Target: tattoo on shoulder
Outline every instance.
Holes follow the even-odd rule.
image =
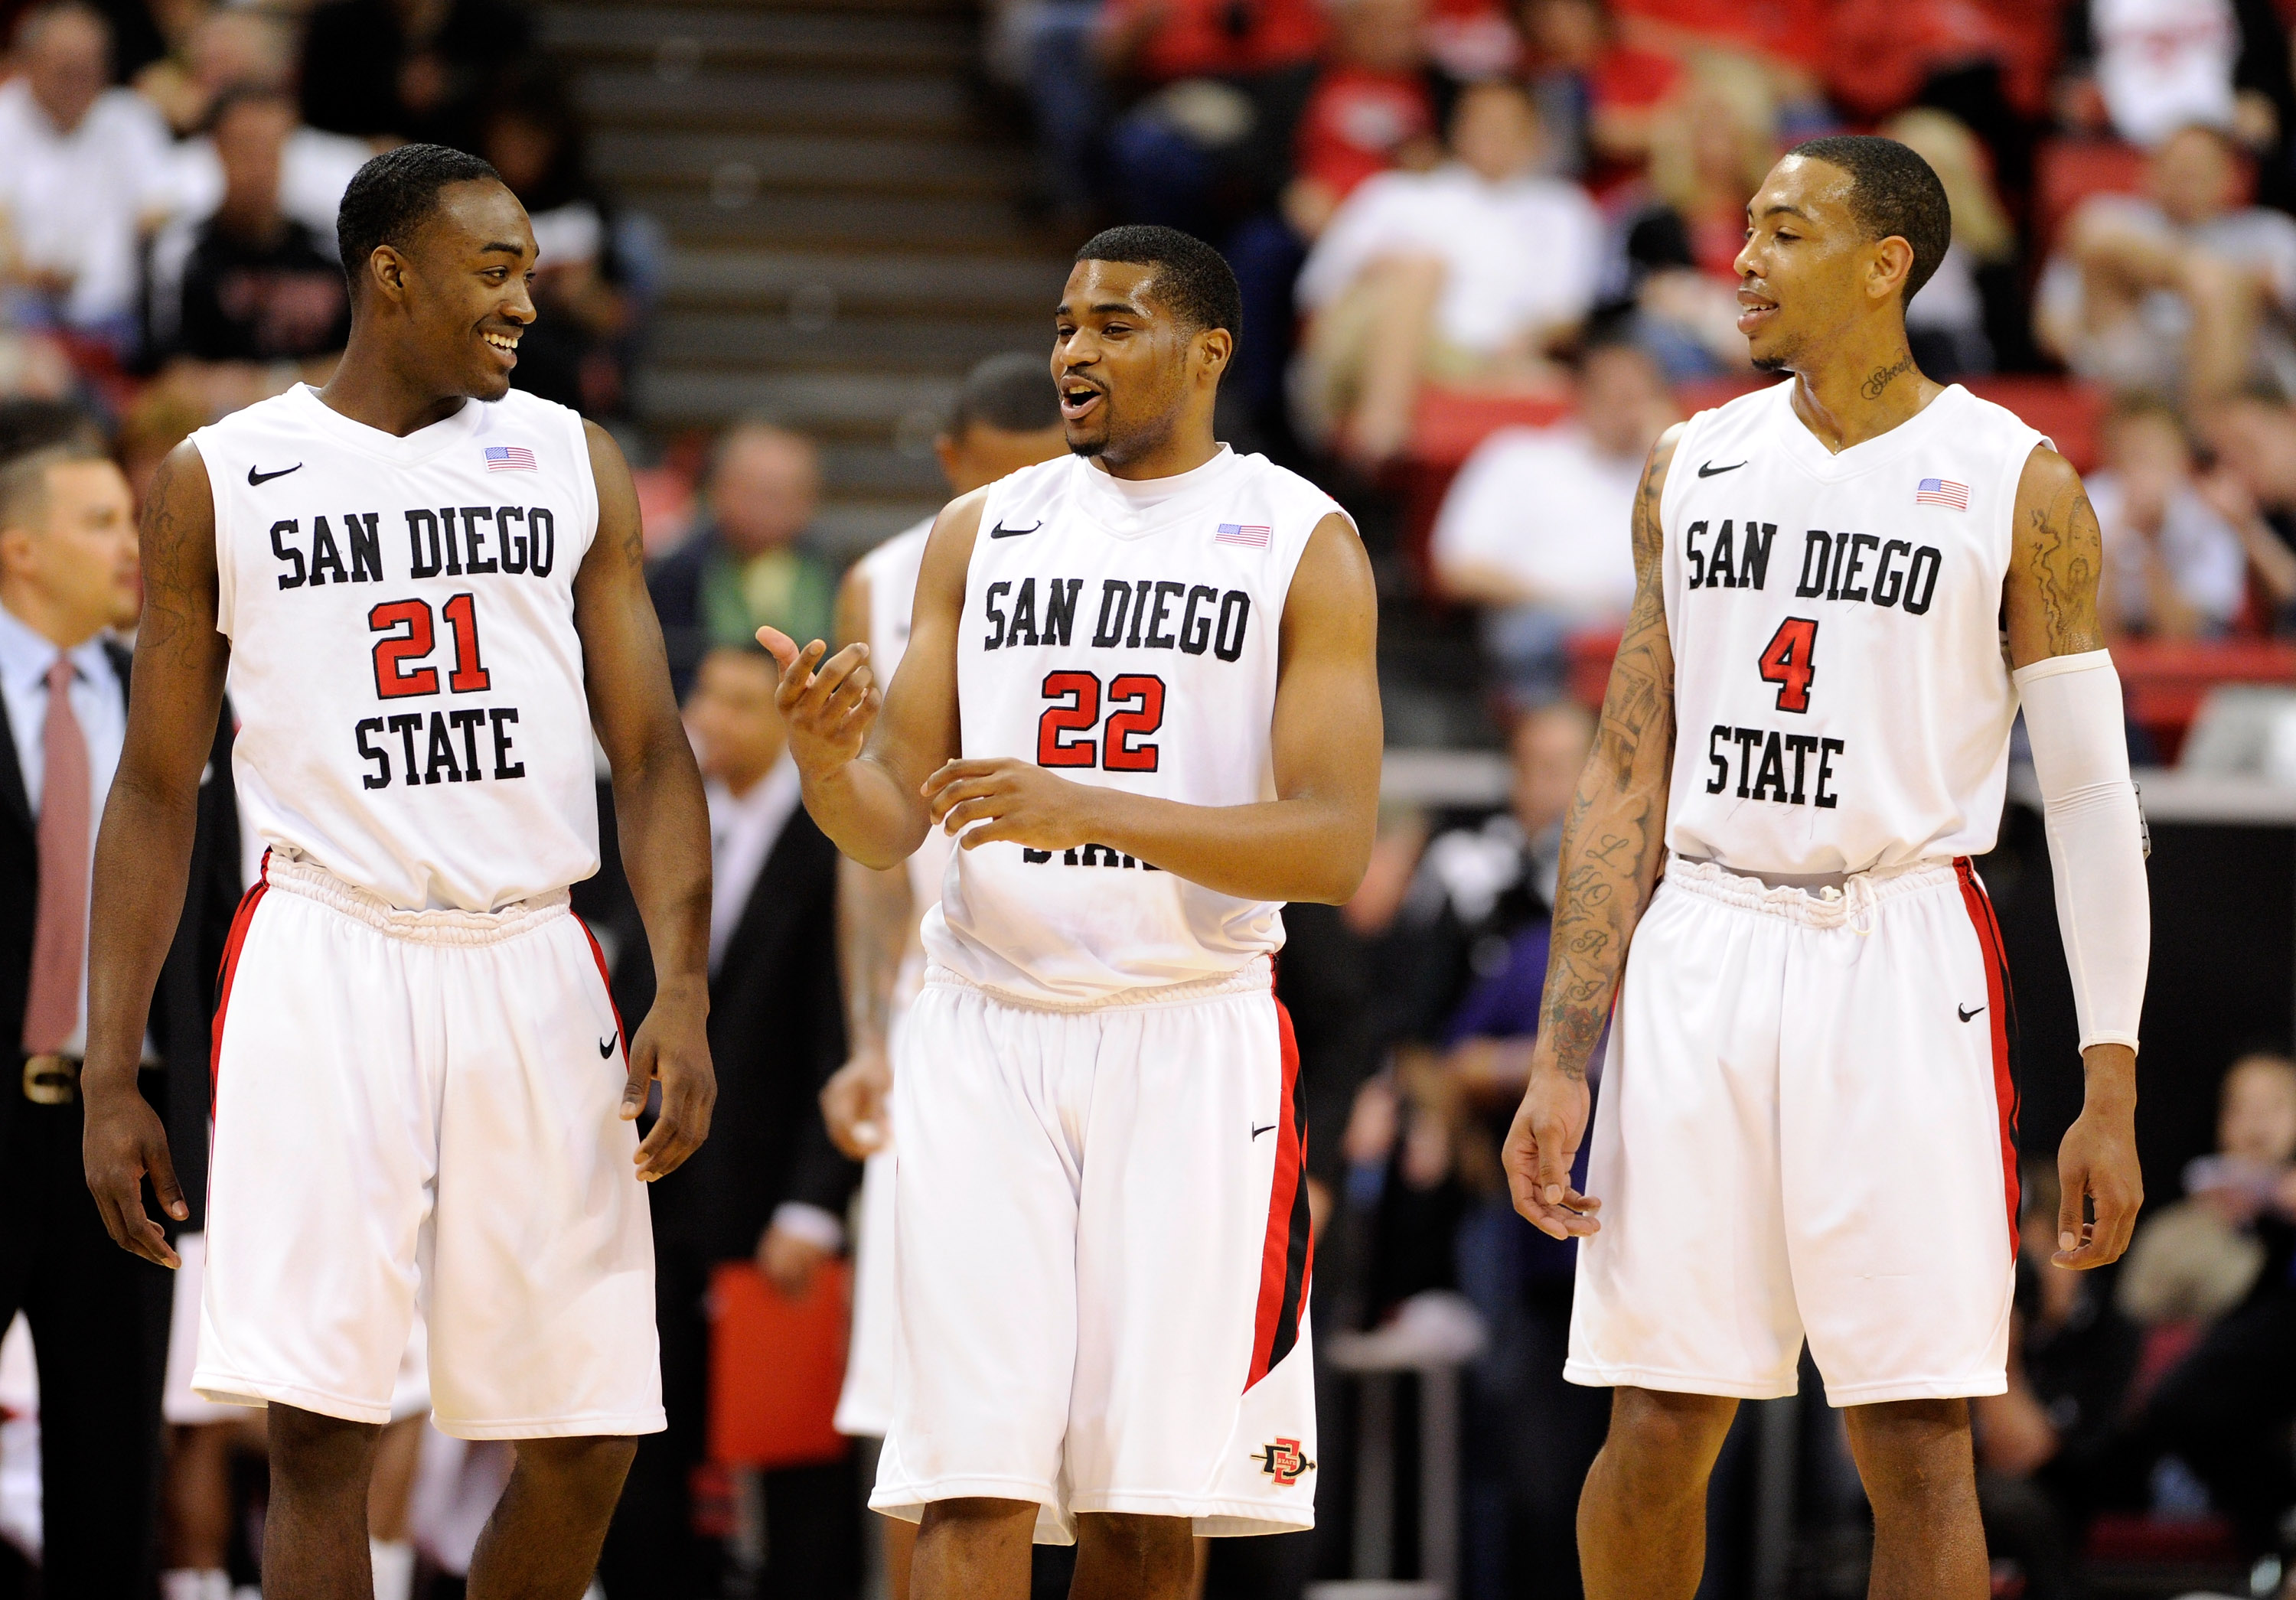
[[[1661,500],[1666,474],[1675,449],[1670,441],[1653,447],[1638,486],[1631,514],[1631,543],[1638,568],[1659,559],[1662,546]]]
[[[173,452],[162,458],[148,490],[139,536],[144,590],[144,604],[137,628],[138,644],[153,647],[165,646],[178,638],[188,620],[188,559],[183,548],[183,531],[173,501],[178,470]]]
[[[2027,563],[2051,652],[2058,655],[2103,648],[2095,603],[2102,562],[2102,534],[2089,500],[2076,480],[2070,488],[2030,512]]]

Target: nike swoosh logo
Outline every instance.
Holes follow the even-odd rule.
[[[250,487],[257,487],[275,478],[286,475],[300,469],[304,464],[299,463],[289,468],[268,472],[259,472],[251,464],[247,480]]]
[[[993,539],[1024,536],[1036,531],[1043,526],[1042,522],[1026,528],[1015,529],[1005,527],[1001,521],[990,529],[989,537]]]
[[[1696,474],[1702,479],[1736,470],[1747,464],[1747,461],[1719,467],[1715,466],[1710,462],[1701,464]]]
[[[600,1042],[598,1048],[602,1059],[611,1056],[619,1034],[619,1030],[605,1040]]]
[[[1277,1124],[1270,1124],[1266,1126],[1253,1128],[1251,1136],[1255,1140],[1261,1136],[1275,1128]]]
[[[1984,1005],[1972,1010],[1961,1008],[1956,1003],[1956,1010],[1960,1022],[1966,1023],[1987,1009]]]

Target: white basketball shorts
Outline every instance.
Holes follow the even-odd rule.
[[[1581,1243],[1566,1377],[1578,1383],[1760,1399],[1792,1394],[1805,1334],[1833,1406],[2003,1392],[2016,1247],[2015,1094],[2010,1064],[2013,1003],[1990,904],[1968,860],[1849,879],[1841,889],[1774,888],[1710,865],[1675,859],[1633,935],[1595,1117],[1587,1190],[1603,1202],[1600,1232]]]
[[[470,1440],[641,1433],[663,1428],[648,1199],[635,1173],[636,1126],[619,1119],[626,1049],[595,945],[560,891],[488,914],[400,911],[310,864],[275,850],[239,911],[226,949],[215,1032],[214,1139],[195,1394],[227,1404],[279,1403],[366,1424],[390,1419],[394,1383],[419,1303],[426,1323],[433,1420],[443,1432]]]
[[[1192,1518],[1199,1536],[1272,1533],[1312,1526],[1316,1438],[1307,1297],[1310,1266],[1304,1124],[1291,1029],[1261,958],[1235,974],[1197,983],[1134,991],[1087,1010],[1042,1010],[1008,1001],[935,967],[910,1013],[894,1071],[900,1372],[872,1508],[915,1521],[930,1501],[974,1497],[1037,1502],[1038,1542],[1070,1543],[1078,1514],[1114,1513]]]
[[[246,1416],[246,1406],[203,1399],[193,1391],[204,1277],[205,1234],[194,1232],[182,1235],[175,1243],[180,1263],[174,1279],[168,1346],[163,1388],[162,1420],[173,1425],[200,1425],[236,1421]],[[418,1314],[394,1377],[389,1405],[391,1423],[426,1415],[430,1410],[426,1337]]]

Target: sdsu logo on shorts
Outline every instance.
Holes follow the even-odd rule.
[[[1302,1453],[1299,1439],[1279,1438],[1261,1448],[1253,1458],[1260,1460],[1262,1472],[1270,1477],[1277,1487],[1290,1487],[1297,1484],[1305,1473],[1315,1469],[1316,1464]]]

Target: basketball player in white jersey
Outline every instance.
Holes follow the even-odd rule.
[[[840,857],[837,904],[840,962],[846,999],[850,1058],[824,1087],[821,1104],[832,1139],[848,1157],[864,1161],[850,1344],[834,1425],[847,1435],[881,1440],[890,1427],[898,1362],[893,1218],[894,1155],[890,1126],[890,1044],[923,980],[921,916],[937,900],[950,845],[934,834],[900,866],[880,872]],[[936,455],[954,494],[966,496],[1023,468],[1061,456],[1066,448],[1056,390],[1040,357],[1011,353],[977,363],[960,386],[947,428],[935,440]],[[916,578],[934,519],[929,518],[875,547],[846,575],[838,600],[840,644],[866,644],[874,673],[890,682],[907,642]],[[915,1524],[898,1517],[878,1517],[891,1600],[906,1600]]]
[[[277,1600],[369,1594],[366,1481],[418,1298],[425,1318],[435,1423],[451,1435],[517,1441],[517,1468],[473,1558],[472,1596],[578,1596],[586,1587],[638,1434],[663,1427],[646,1192],[705,1136],[714,1090],[703,1031],[709,874],[705,807],[643,579],[639,517],[629,472],[604,431],[509,387],[537,250],[523,209],[485,162],[418,144],[373,160],[348,186],[338,226],[355,312],[348,349],[324,390],[299,387],[201,431],[167,459],[144,519],[146,596],[127,747],[97,846],[86,1150],[90,1183],[116,1241],[167,1266],[176,1263],[140,1193],[182,1214],[162,1130],[133,1087],[140,1022],[176,914],[206,739],[226,677],[240,719],[234,776],[269,852],[226,947],[215,1025],[213,1165],[194,1391],[205,1399],[270,1407],[265,1592]],[[592,729],[611,760],[624,857],[665,985],[636,1037],[624,1040],[594,942],[568,908],[567,886],[597,867]],[[659,1077],[663,1111],[642,1144],[633,1123]]]
[[[1974,1486],[1966,1397],[2004,1391],[2018,1210],[2011,997],[1992,911],[1969,859],[1992,849],[2003,805],[2011,726],[2021,702],[2041,790],[2087,1073],[2087,1106],[2062,1143],[2058,1264],[2090,1269],[2122,1253],[2139,1203],[2133,1067],[2150,940],[2141,822],[2127,763],[2119,684],[2095,622],[2098,527],[2071,466],[2011,413],[1922,376],[1906,349],[1903,309],[1946,251],[1951,217],[1937,176],[1901,144],[1829,136],[1786,155],[1749,205],[1739,322],[1757,365],[1795,378],[1678,424],[1655,446],[1632,519],[1640,588],[1565,834],[1554,938],[1530,1083],[1505,1151],[1515,1204],[1541,1228],[1581,1241],[1567,1377],[1616,1390],[1609,1439],[1583,1490],[1578,1537],[1588,1600],[1688,1600],[1701,1580],[1706,1479],[1739,1400],[1792,1394],[1805,1337],[1837,1407],[1875,1514],[1872,1595],[1899,1600],[1978,1600],[1990,1587]],[[1588,1112],[1587,1064],[1607,1021],[1611,1032],[1584,1197],[1569,1182]]]
[[[929,967],[893,1068],[901,1377],[872,1506],[922,1521],[912,1571],[914,1600],[1015,1600],[1028,1592],[1029,1540],[1078,1543],[1076,1596],[1179,1597],[1192,1583],[1194,1538],[1311,1526],[1315,1453],[1303,1126],[1289,1024],[1269,988],[1283,900],[1343,901],[1365,870],[1375,818],[1380,743],[1374,585],[1349,519],[1305,480],[1215,441],[1212,406],[1242,320],[1234,276],[1208,245],[1167,228],[1112,229],[1084,246],[1058,308],[1053,364],[1070,455],[955,500],[935,522],[917,583],[910,643],[883,710],[861,645],[839,652],[760,634],[786,664],[782,698],[811,813],[852,857],[881,870],[905,859],[934,824],[961,842],[922,933]]]

